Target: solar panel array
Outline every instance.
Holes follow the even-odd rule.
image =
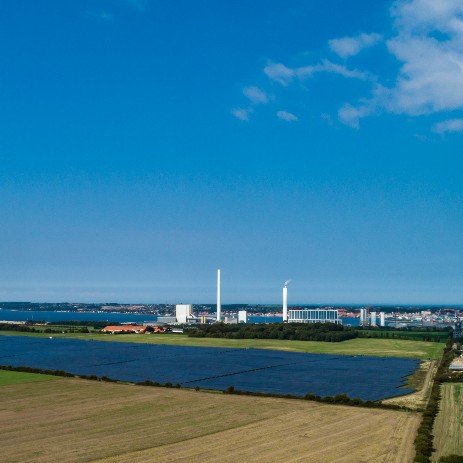
[[[196,387],[223,390],[232,385],[237,390],[302,396],[309,393],[325,396],[344,394],[364,400],[378,400],[408,393],[414,390],[404,387],[405,377],[411,374],[420,363],[417,359],[333,355],[300,353],[255,349],[236,349],[155,345],[131,343],[87,341],[68,339],[52,339],[15,336],[0,336],[0,365],[25,366],[43,369],[62,370],[78,375],[106,376],[113,379],[132,382],[150,381],[178,383],[185,387]]]

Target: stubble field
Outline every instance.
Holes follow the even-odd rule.
[[[444,383],[441,387],[442,398],[439,405],[439,411],[434,426],[434,446],[436,449],[434,456],[434,461],[438,461],[441,456],[453,454],[459,455],[463,455],[463,384],[459,383]]]
[[[74,379],[59,380],[1,386],[0,441],[3,462],[11,463],[24,461],[42,463],[58,460],[62,462],[124,463],[153,462],[290,462],[410,462],[413,458],[413,439],[421,416],[417,414],[384,410],[334,406],[295,400],[251,397],[97,382]]]

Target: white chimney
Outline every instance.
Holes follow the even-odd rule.
[[[221,280],[220,269],[218,269],[217,274],[217,311],[216,322],[220,322],[221,320]]]
[[[287,286],[290,282],[292,280],[288,280],[284,283],[283,292],[283,322],[287,322],[288,318],[287,298]]]

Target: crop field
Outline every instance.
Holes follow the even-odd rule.
[[[434,429],[434,446],[436,449],[434,456],[437,462],[440,456],[454,454],[463,455],[463,384],[459,383],[447,383],[442,385],[442,399],[440,403],[440,409],[435,422]]]
[[[2,461],[6,463],[23,462],[47,463],[57,459],[64,463],[92,462],[99,463],[183,462],[187,463],[232,462],[246,461],[251,462],[372,462],[407,463],[413,460],[413,440],[420,418],[418,414],[385,410],[336,406],[296,400],[250,397],[98,382],[66,378],[61,380],[1,386],[0,443],[2,450]]]
[[[0,370],[0,386],[5,385],[18,384],[22,383],[37,382],[52,380],[57,380],[59,377],[54,376],[39,374],[35,374],[18,372],[12,371]]]
[[[154,334],[150,335],[130,334],[119,335],[99,334],[86,334],[70,333],[68,334],[52,334],[56,338],[72,338],[88,340],[143,343],[184,346],[192,346],[238,348],[253,348],[327,354],[344,355],[360,355],[394,357],[418,358],[424,360],[440,358],[445,344],[443,343],[380,338],[358,338],[342,342],[335,343],[308,341],[272,340],[258,339],[242,339],[238,340],[214,338],[193,338],[179,334]],[[40,337],[47,337],[51,335],[38,333],[33,334],[4,331],[0,335],[18,336],[22,335]]]

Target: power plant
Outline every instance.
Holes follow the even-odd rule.
[[[192,306],[192,304],[177,304],[176,307],[176,318],[177,322],[183,324],[187,323],[189,319],[193,317]]]
[[[290,279],[286,281],[285,281],[283,289],[283,322],[287,322],[288,320],[288,316],[287,297],[287,287],[291,281],[291,279]]]
[[[282,321],[286,323],[331,323],[342,324],[342,320],[338,309],[332,307],[326,308],[314,308],[294,307],[288,311],[288,285],[293,281],[289,279],[284,282],[282,292]],[[193,314],[193,306],[190,304],[177,304],[176,309],[176,316],[173,321],[179,324],[216,323],[222,322],[221,291],[221,269],[217,269],[217,293],[216,316],[200,314],[201,316]],[[360,308],[360,326],[366,326],[377,327],[379,317],[379,326],[386,326],[386,321],[385,312],[380,312],[370,311],[368,307]],[[242,309],[238,311],[237,316],[227,311],[224,318],[224,323],[248,323],[248,314],[246,310]],[[168,317],[159,317],[162,318],[170,318]]]
[[[370,326],[374,327],[377,326],[377,316],[379,314],[375,311],[369,311],[369,308],[361,308],[360,311],[360,326]],[[379,312],[380,320],[380,326],[384,327],[386,325],[385,312]]]
[[[247,311],[245,310],[240,310],[238,313],[238,323],[247,323]]]

